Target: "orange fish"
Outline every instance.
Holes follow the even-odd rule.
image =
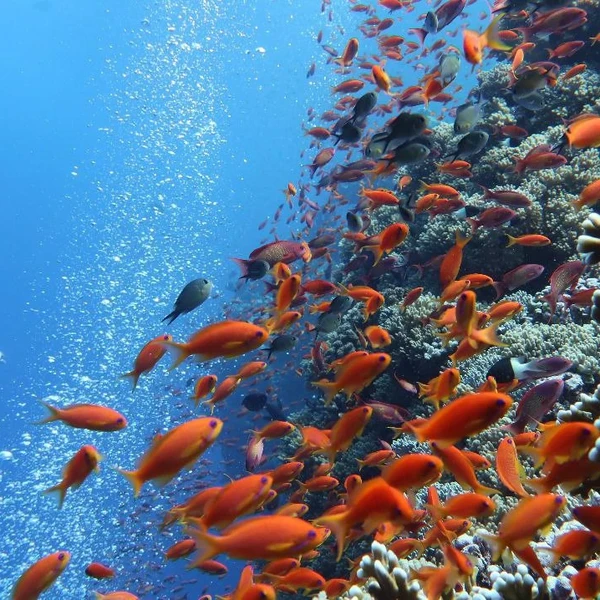
[[[383,306],[385,302],[384,296],[376,290],[368,286],[354,286],[352,285],[347,288],[340,284],[339,285],[341,295],[347,295],[355,300],[365,302],[365,305],[363,313],[366,320]]]
[[[587,567],[578,571],[571,579],[571,585],[578,598],[585,600],[593,600],[597,598],[600,593],[600,568]]]
[[[360,406],[343,414],[334,425],[331,430],[328,444],[323,450],[332,464],[335,460],[336,454],[349,448],[355,438],[360,436],[373,414],[373,409],[368,406]]]
[[[268,319],[265,323],[265,327],[271,334],[281,332],[288,328],[296,322],[302,317],[302,313],[295,311],[286,311],[275,317]],[[326,312],[329,308],[329,302],[325,303],[328,306],[321,312]],[[310,307],[309,312],[319,312]]]
[[[241,380],[235,375],[226,377],[216,388],[212,397],[202,403],[210,407],[211,416],[213,414],[215,406],[220,402],[224,401],[228,397],[236,390]]]
[[[382,67],[378,65],[374,65],[372,68],[372,76],[375,83],[378,88],[386,93],[389,93],[392,85],[392,81],[389,76]]]
[[[470,237],[462,237],[458,229],[455,234],[456,240],[455,244],[445,255],[440,265],[439,273],[440,283],[442,288],[446,288],[451,282],[455,280],[461,266],[463,254],[463,249],[469,242],[472,238]]]
[[[67,491],[70,488],[77,489],[93,471],[98,471],[98,463],[102,458],[95,447],[90,445],[85,445],[79,449],[67,464],[63,471],[63,477],[60,483],[46,490],[45,493],[59,492],[59,509],[62,508]]]
[[[195,403],[196,408],[200,400],[204,398],[215,390],[217,379],[216,375],[207,375],[199,378],[196,382],[194,388],[194,394],[192,398]]]
[[[259,431],[254,431],[253,433],[256,439],[276,439],[287,435],[296,429],[292,423],[285,421],[274,420],[267,424]]]
[[[347,67],[350,66],[358,51],[359,47],[359,40],[356,38],[350,38],[341,56],[337,58],[332,61],[343,67]]]
[[[600,535],[586,530],[571,530],[555,538],[552,548],[545,547],[539,548],[551,555],[551,564],[554,564],[562,558],[568,558],[572,560],[585,560],[600,549]]]
[[[439,479],[442,473],[443,467],[442,461],[437,457],[425,454],[407,454],[399,458],[385,467],[380,475],[388,484],[397,489],[404,492],[411,490],[416,490],[433,483]]]
[[[175,360],[169,370],[173,370],[189,356],[198,355],[199,360],[205,361],[220,357],[227,358],[235,357],[255,349],[264,344],[269,336],[268,331],[262,327],[243,321],[226,320],[221,322],[211,324],[203,328],[191,336],[187,343],[163,342],[168,347],[174,349],[176,355]]]
[[[435,441],[439,448],[444,448],[457,442],[462,439],[479,433],[502,418],[508,411],[512,405],[512,399],[506,394],[487,392],[482,393],[474,393],[461,396],[434,413],[429,419],[417,421],[409,421],[404,424],[415,436],[419,442]]]
[[[577,148],[596,148],[600,146],[600,116],[593,114],[581,114],[570,122],[566,131],[565,136],[570,147]]]
[[[376,529],[381,523],[389,521],[393,523],[402,524],[411,522],[414,517],[414,510],[405,495],[392,487],[379,476],[360,485],[349,497],[347,504],[341,512],[322,516],[316,519],[314,523],[329,528],[335,536],[337,547],[337,562],[341,558],[344,549],[346,536],[350,528],[360,525],[363,534],[368,534]]]
[[[481,34],[468,30],[464,30],[463,35],[463,49],[466,60],[474,66],[481,63],[483,59],[483,52],[486,47],[496,50],[507,52],[511,50],[511,47],[503,43],[499,35],[498,26],[500,21],[504,16],[504,14],[498,14],[492,21],[486,30]]]
[[[54,583],[69,563],[71,556],[69,552],[64,551],[60,551],[43,557],[31,566],[23,573],[14,586],[12,593],[11,600],[35,600]]]
[[[145,345],[139,353],[135,361],[133,370],[121,376],[123,378],[132,378],[133,388],[134,391],[136,387],[140,376],[144,373],[150,372],[164,355],[166,350],[161,342],[168,341],[172,341],[172,336],[167,334],[156,337]]]
[[[325,404],[328,405],[338,393],[343,391],[349,399],[354,394],[360,392],[374,381],[374,379],[386,370],[391,361],[391,356],[384,353],[373,353],[363,357],[358,357],[352,361],[343,369],[337,372],[334,382],[327,381],[325,379],[312,383],[323,391],[325,395]]]
[[[578,211],[585,206],[592,206],[599,202],[600,202],[600,179],[597,179],[588,185],[582,190],[578,199],[572,202],[574,208]]]
[[[374,261],[374,265],[378,264],[380,260],[384,255],[389,253],[403,243],[408,235],[409,231],[409,227],[404,223],[393,223],[381,232],[380,237],[380,243],[376,246],[367,246],[368,250],[373,253],[375,259]]]
[[[378,466],[383,465],[389,463],[390,460],[396,456],[395,452],[392,450],[384,449],[369,453],[362,459],[356,459],[358,463],[360,469],[367,466]]]
[[[550,459],[559,464],[582,458],[593,446],[600,433],[591,423],[573,421],[556,425],[543,431],[539,439],[533,447],[527,447],[522,450],[536,458],[536,466],[540,466],[544,461]]]
[[[189,532],[195,540],[199,554],[194,565],[224,553],[233,558],[244,560],[271,560],[289,557],[298,557],[316,548],[323,540],[323,534],[310,524],[302,519],[287,516],[269,515],[265,516],[252,517],[225,529],[220,536],[210,534],[203,530],[193,529]]]
[[[165,485],[183,469],[191,466],[204,451],[214,442],[221,432],[223,422],[218,419],[210,417],[203,417],[186,422],[174,428],[164,435],[154,439],[150,448],[140,460],[138,469],[133,471],[118,470],[129,480],[133,487],[135,496],[138,496],[144,484],[149,481],[157,478],[159,485]]]
[[[256,474],[247,476],[225,485],[207,506],[203,516],[198,519],[189,519],[194,523],[206,529],[213,527],[221,529],[228,526],[236,519],[259,509],[267,498],[273,482],[272,478],[267,475]]]
[[[429,506],[428,508],[435,520],[441,520],[449,516],[465,519],[471,517],[483,518],[492,514],[496,508],[496,504],[487,496],[480,494],[470,493],[459,494],[448,499],[444,505],[436,506]]]
[[[488,535],[484,537],[494,545],[494,561],[498,560],[503,551],[507,547],[515,552],[527,548],[539,530],[545,528],[554,522],[566,505],[565,497],[553,494],[539,494],[539,495],[521,499],[519,503],[501,519],[497,536]]]
[[[270,272],[273,276],[275,280],[275,285],[278,285],[285,280],[291,277],[291,270],[289,266],[285,263],[281,262],[277,262],[270,270]]]
[[[196,550],[196,542],[192,539],[184,539],[174,544],[167,549],[165,553],[165,558],[168,560],[176,560],[188,556]]]
[[[448,446],[442,449],[435,441],[430,444],[434,453],[440,458],[443,463],[445,468],[451,473],[463,489],[471,489],[478,494],[486,495],[499,494],[498,490],[486,486],[478,481],[473,465],[467,456],[454,446]]]
[[[360,193],[360,195],[366,197],[368,200],[368,209],[373,210],[382,206],[396,206],[400,204],[400,201],[396,195],[389,190],[383,188],[375,189],[367,189],[363,188]]]
[[[437,411],[441,403],[446,402],[453,396],[460,382],[460,372],[454,368],[449,368],[436,377],[432,379],[427,383],[418,383],[419,389],[419,393],[423,400],[432,404]]]
[[[278,315],[280,315],[288,309],[295,298],[297,297],[300,290],[301,282],[301,274],[294,274],[282,282],[277,291],[275,303],[275,310]]]
[[[286,593],[292,593],[301,591],[305,596],[310,592],[314,592],[322,589],[325,585],[326,581],[324,577],[312,569],[305,567],[298,567],[283,576],[275,576],[275,588]]]
[[[508,242],[507,247],[510,247],[514,245],[537,247],[545,246],[551,244],[551,240],[547,237],[542,235],[536,234],[530,234],[522,235],[518,237],[514,237],[508,234],[507,233]]]
[[[115,573],[113,569],[102,564],[97,562],[93,562],[88,565],[85,570],[85,574],[92,578],[99,579],[105,579],[114,577]]]
[[[511,437],[506,437],[499,444],[496,455],[496,469],[499,477],[502,482],[507,488],[518,496],[527,498],[530,494],[523,488],[522,479],[525,475],[524,469],[519,460],[516,447],[514,441]]]
[[[77,404],[68,406],[62,409],[54,407],[43,401],[40,402],[52,413],[38,424],[42,424],[52,422],[59,420],[72,427],[97,431],[117,431],[123,429],[127,424],[125,417],[120,413],[107,407],[90,404]]]
[[[364,331],[366,337],[372,347],[372,348],[376,349],[388,346],[392,343],[392,338],[387,330],[379,326],[376,325],[367,327]]]
[[[404,312],[406,308],[415,302],[421,295],[424,289],[423,287],[414,288],[408,292],[400,306],[401,312]]]

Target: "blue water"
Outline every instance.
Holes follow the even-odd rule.
[[[170,329],[176,340],[221,317],[224,305],[236,298],[237,269],[228,258],[246,255],[269,236],[270,223],[261,233],[256,228],[283,200],[282,188],[299,179],[302,164],[309,163],[315,151],[299,158],[309,142],[300,129],[310,105],[319,114],[331,107],[330,86],[339,83],[314,37],[323,28],[323,42],[341,49],[364,15],[349,13],[347,2],[332,2],[332,22],[316,3],[285,1],[221,2],[217,0],[133,3],[110,0],[90,4],[53,0],[9,0],[4,3],[0,62],[1,176],[2,202],[0,348],[6,361],[0,364],[0,493],[2,538],[0,544],[0,597],[5,598],[19,574],[40,556],[64,548],[72,553],[71,564],[44,598],[89,598],[92,590],[130,589],[144,598],[175,598],[161,582],[172,572],[187,583],[179,594],[219,593],[236,580],[239,563],[223,581],[185,570],[185,563],[166,566],[161,553],[176,539],[158,535],[155,528],[165,508],[186,494],[158,494],[151,484],[143,498],[134,501],[129,485],[109,467],[133,468],[154,433],[168,429],[190,408],[185,387],[189,377],[209,370],[193,366],[168,374],[162,363],[133,393],[118,376],[129,369],[142,344],[164,331],[160,322],[185,282],[203,275],[214,283],[214,297],[198,311],[176,321]],[[131,425],[118,435],[86,432],[55,424],[36,426],[46,412],[37,399],[60,403],[97,402],[119,408]],[[77,492],[69,492],[63,511],[43,490],[59,481],[63,464],[85,443],[95,444],[104,456],[100,474],[92,476]],[[223,449],[217,444],[206,456],[212,463],[194,471],[206,483],[224,483]],[[92,559],[108,563],[119,572],[115,581],[100,584],[86,579],[83,570]],[[404,75],[407,86],[420,76],[394,62],[392,74]],[[418,10],[404,19],[400,33],[413,24]],[[278,234],[289,240],[285,211]],[[262,286],[252,283],[255,304],[261,302]],[[316,60],[317,74],[308,81],[305,72]],[[303,399],[305,386],[286,386]],[[237,413],[239,400],[218,416]],[[160,586],[142,594],[139,582]],[[217,366],[224,375],[229,367]]]

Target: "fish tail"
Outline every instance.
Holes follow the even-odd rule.
[[[196,543],[196,549],[198,553],[196,560],[190,563],[187,568],[190,569],[197,567],[201,563],[206,560],[208,560],[219,554],[221,551],[219,543],[220,537],[210,534],[203,529],[194,529],[189,531],[190,534]]]
[[[492,282],[491,286],[495,289],[496,295],[495,300],[497,300],[506,292],[506,288],[502,282]]]
[[[46,494],[58,493],[59,509],[62,509],[68,487],[62,480],[60,483],[56,485],[45,490],[43,493]]]
[[[552,486],[549,486],[546,481],[546,477],[541,477],[539,478],[532,478],[524,479],[523,482],[525,485],[533,489],[538,493],[542,494],[543,493],[548,493],[552,490]]]
[[[383,251],[381,250],[379,246],[373,246],[368,248],[371,253],[372,251],[372,253],[374,257],[374,261],[373,266],[377,265],[378,263],[381,259],[383,255]]]
[[[467,223],[471,226],[471,235],[475,233],[479,227],[479,225],[477,221],[473,218],[470,217],[466,219]]]
[[[313,523],[326,527],[332,532],[336,539],[337,554],[336,558],[336,562],[339,562],[343,554],[348,527],[345,522],[345,511],[334,515],[329,515],[316,519]]]
[[[425,45],[424,44],[425,38],[427,37],[428,33],[424,28],[412,28],[407,31],[410,33],[414,33],[418,38],[421,46]]]
[[[478,344],[483,343],[491,346],[506,347],[509,345],[500,340],[497,336],[497,329],[503,323],[497,322],[486,328],[474,330],[469,337],[469,342],[472,347],[477,348],[477,345],[473,347],[472,340]]]
[[[498,536],[489,533],[481,530],[477,530],[477,536],[485,540],[491,547],[493,551],[493,557],[492,559],[494,562],[500,559],[506,547],[506,545],[502,542]]]
[[[168,325],[172,324],[175,319],[179,316],[180,312],[176,309],[174,309],[174,310],[161,320],[161,322],[168,320],[167,326]]]
[[[506,234],[508,239],[508,243],[506,247],[510,247],[516,244],[517,243],[516,238],[510,235],[511,234]]]
[[[444,509],[441,505],[437,505],[426,503],[425,508],[430,514],[433,520],[438,521],[443,521],[447,515]]]
[[[474,492],[479,494],[488,496],[495,495],[501,495],[500,491],[494,488],[486,486],[478,482],[476,486],[472,487]]]
[[[239,266],[241,270],[241,274],[240,278],[246,278],[248,275],[248,263],[251,262],[245,259],[244,259],[232,257],[231,260],[232,260]]]
[[[42,400],[38,401],[45,406],[50,412],[48,416],[42,420],[35,424],[43,424],[55,421],[60,420],[60,409],[57,408]]]
[[[169,371],[173,370],[183,362],[190,354],[188,351],[186,344],[179,343],[171,341],[165,341],[160,343],[169,349],[174,351],[175,356],[174,361],[170,367]]]
[[[487,46],[492,49],[505,52],[512,50],[511,46],[506,45],[499,36],[499,24],[505,13],[501,13],[494,18],[482,36]]]
[[[426,437],[424,433],[420,430],[422,426],[421,424],[415,423],[411,421],[406,421],[402,427],[406,427],[417,439],[418,441],[422,443],[426,441]]]
[[[324,392],[325,398],[325,405],[330,404],[333,399],[337,394],[339,390],[335,382],[331,382],[327,380],[323,379],[313,383],[313,385],[320,388]]]
[[[138,497],[144,483],[139,476],[138,471],[128,471],[121,469],[115,469],[128,480],[133,487],[134,493],[134,497]]]
[[[138,373],[134,370],[131,371],[120,376],[121,379],[130,378],[131,378],[132,382],[132,391],[136,390],[137,385],[140,375],[140,373]]]
[[[458,229],[455,232],[455,243],[458,247],[462,249],[463,248],[471,241],[472,237],[473,236],[463,236]]]

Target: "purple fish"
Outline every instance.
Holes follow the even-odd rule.
[[[501,204],[515,208],[525,208],[531,206],[531,200],[523,194],[512,190],[490,190],[482,185],[478,185],[483,189],[484,193],[483,200],[493,200]]]
[[[561,379],[551,379],[538,384],[525,393],[518,405],[516,413],[516,421],[502,428],[509,431],[515,435],[523,432],[528,424],[533,421],[538,422],[549,412],[563,392],[565,382]]]
[[[537,264],[524,264],[504,274],[500,282],[495,282],[492,284],[497,293],[496,300],[505,293],[521,287],[525,285],[540,276],[544,270],[544,266]]]
[[[554,356],[541,359],[537,359],[524,363],[513,364],[515,378],[519,380],[521,384],[537,379],[548,377],[552,377],[564,373],[573,366],[573,362],[561,356]]]
[[[559,266],[552,274],[550,278],[550,293],[542,297],[549,303],[551,310],[551,318],[556,310],[556,306],[560,296],[569,288],[573,290],[586,267],[585,263],[577,260],[567,262]]]
[[[505,207],[495,207],[484,210],[477,218],[471,218],[467,219],[472,228],[472,234],[480,227],[487,228],[496,228],[508,222],[515,217],[517,213],[509,208]]]

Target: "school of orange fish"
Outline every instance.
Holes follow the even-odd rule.
[[[175,342],[169,334],[156,337],[142,348],[129,375],[134,381],[151,371],[168,350],[175,355],[172,370],[192,356],[202,361],[240,357],[271,343],[268,360],[251,360],[220,382],[215,374],[202,375],[195,383],[193,401],[211,414],[186,421],[154,439],[133,471],[121,471],[137,496],[148,483],[165,486],[199,458],[231,424],[213,416],[241,384],[269,370],[271,353],[291,349],[299,337],[317,333],[309,354],[312,371],[321,377],[312,382],[327,406],[344,393],[344,409],[328,430],[274,419],[252,435],[246,449],[247,475],[222,486],[204,488],[167,512],[162,527],[181,527],[182,539],[166,551],[166,561],[192,556],[191,566],[216,575],[228,571],[215,557],[222,555],[245,561],[268,561],[260,567],[246,566],[230,598],[237,600],[275,599],[279,592],[325,593],[329,599],[339,597],[360,579],[351,564],[346,578],[328,578],[309,566],[318,553],[335,551],[338,562],[351,541],[370,535],[383,542],[399,557],[420,556],[426,549],[439,548],[439,567],[424,567],[412,573],[431,600],[451,589],[469,589],[475,564],[452,543],[476,521],[494,515],[500,523],[496,534],[487,536],[496,562],[507,549],[542,579],[549,575],[530,543],[565,510],[586,527],[560,535],[549,550],[554,560],[586,561],[600,551],[600,505],[568,508],[565,494],[600,477],[600,463],[587,459],[600,433],[588,422],[541,422],[540,404],[562,392],[562,380],[555,380],[521,400],[497,450],[494,465],[503,490],[492,489],[478,481],[477,470],[493,467],[487,459],[460,444],[514,413],[511,393],[528,379],[517,375],[509,382],[489,378],[475,391],[455,398],[461,379],[459,363],[502,343],[497,328],[524,309],[517,301],[498,301],[483,313],[477,309],[477,289],[493,285],[499,297],[541,276],[540,265],[521,265],[497,281],[482,272],[459,276],[464,252],[480,228],[496,228],[508,222],[532,201],[514,190],[484,190],[484,198],[498,204],[472,218],[469,238],[456,233],[456,243],[445,253],[415,268],[438,270],[439,307],[423,327],[436,327],[444,344],[454,344],[450,367],[417,388],[394,373],[399,385],[418,394],[427,406],[429,417],[411,419],[392,402],[366,402],[361,393],[384,371],[393,369],[393,357],[384,351],[395,335],[377,324],[377,315],[387,299],[372,285],[346,284],[315,276],[320,268],[327,270],[342,238],[353,244],[355,256],[342,268],[347,275],[375,268],[391,269],[416,217],[441,218],[466,207],[451,179],[472,179],[471,162],[488,142],[489,134],[476,128],[477,102],[441,112],[440,119],[456,115],[455,132],[464,134],[450,160],[437,165],[440,181],[422,182],[420,189],[406,173],[392,189],[374,186],[378,178],[394,175],[399,167],[432,160],[427,119],[405,108],[452,102],[461,87],[454,84],[462,59],[477,69],[488,55],[511,63],[507,87],[517,103],[533,102],[545,88],[585,72],[586,63],[573,64],[572,55],[600,40],[600,34],[582,37],[590,24],[586,10],[562,1],[497,0],[481,31],[449,27],[473,0],[440,0],[422,17],[423,27],[404,31],[401,15],[421,6],[410,0],[382,0],[372,5],[348,1],[349,11],[365,15],[356,37],[348,37],[341,54],[318,37],[333,77],[347,77],[332,88],[336,104],[319,117],[309,109],[309,120],[320,119],[323,124],[304,130],[317,152],[300,183],[285,186],[285,200],[271,219],[275,227],[286,204],[304,229],[290,241],[269,241],[238,262],[244,281],[270,277],[268,315],[256,323],[227,317],[192,334],[187,342]],[[572,114],[564,126],[564,142],[558,147],[540,144],[513,165],[517,174],[564,165],[563,151],[600,147],[600,115]],[[341,482],[332,473],[339,455],[349,450],[371,419],[394,423],[393,436],[412,436],[429,447],[428,452],[398,456],[389,444],[362,457],[357,470]],[[88,403],[61,407],[48,406],[50,414],[43,422],[60,421],[69,427],[106,432],[126,428],[126,418],[113,408]],[[39,559],[16,581],[12,600],[34,600],[52,585],[69,563],[70,552],[62,550]],[[94,446],[84,445],[65,465],[61,482],[47,491],[59,493],[59,506],[96,470],[102,457]],[[355,325],[362,348],[339,357],[329,356],[321,335],[333,334],[350,302],[361,303],[364,322]],[[560,265],[550,277],[551,293],[545,297],[553,314],[564,292],[574,288],[587,265],[577,260]],[[274,469],[260,472],[266,442],[297,431],[303,440],[293,455]],[[581,567],[570,583],[580,599],[600,596],[600,568]],[[383,206],[398,207],[398,220],[380,231],[373,231],[370,218]],[[466,491],[441,502],[434,484],[446,473]],[[599,179],[583,189],[573,206],[578,210],[600,202]],[[349,203],[340,186],[361,181],[358,205],[343,218],[340,209]],[[533,232],[517,237],[508,235],[508,245],[547,246],[549,237]],[[308,493],[326,497],[327,509],[309,521],[303,518],[311,507],[305,500]],[[115,576],[111,567],[98,562],[88,565],[85,574],[99,581]],[[516,140],[527,138],[527,130],[515,124],[501,127],[493,134]],[[507,514],[498,515],[494,494],[515,496],[519,500]],[[594,288],[564,298],[569,303],[589,307]],[[419,299],[424,287],[409,290],[396,310],[403,311]],[[96,594],[97,599],[130,600],[138,597],[127,590]],[[548,49],[548,61],[528,62],[528,55],[539,45]],[[526,480],[522,460],[532,460],[542,475]],[[366,118],[374,115],[390,119],[379,130],[367,129]],[[408,88],[396,74],[421,72],[420,80]],[[310,191],[330,193],[325,204],[308,198]],[[381,474],[362,480],[361,468],[376,467]],[[376,43],[378,54],[361,54],[361,46]],[[415,493],[427,489],[427,502],[418,506]],[[323,0],[322,13],[332,19],[330,0]],[[567,40],[552,48],[548,37],[558,35]],[[462,40],[457,49],[436,34]],[[543,373],[561,373],[568,367],[555,365]],[[430,69],[420,62],[430,56],[438,62]],[[306,77],[314,76],[318,64],[312,63]],[[307,308],[307,298],[325,298]],[[268,508],[277,496],[278,507]]]

